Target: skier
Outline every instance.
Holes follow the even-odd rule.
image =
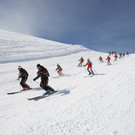
[[[120,53],[119,56],[120,59],[122,57],[122,53]]]
[[[26,83],[27,80],[29,75],[28,76],[28,72],[20,66],[18,66],[19,74],[17,81],[18,80],[21,78],[21,80],[20,85],[21,85],[23,89],[21,90],[30,90],[31,89],[29,85],[27,84]]]
[[[110,65],[111,65],[111,61],[110,63],[111,58],[108,56],[106,60],[107,60],[107,64]]]
[[[123,55],[124,58],[125,54],[125,52]]]
[[[78,67],[82,67],[82,62],[83,64],[84,60],[82,56],[80,60],[79,59],[80,63],[79,62]]]
[[[115,56],[116,55],[116,51],[114,51]]]
[[[114,61],[118,61],[117,60],[118,57],[116,53],[115,56],[113,57],[115,57]]]
[[[111,54],[111,52],[109,52],[109,57]]]
[[[48,85],[49,77],[50,76],[48,70],[46,68],[39,64],[37,64],[37,70],[38,68],[37,77],[34,78],[33,81],[37,80],[39,77],[41,78],[40,87],[44,89],[46,92],[42,95],[51,94],[52,94],[56,92],[53,88]]]
[[[128,51],[127,53],[127,57],[129,55]]]
[[[62,70],[63,70],[59,64],[57,64],[56,72],[57,71],[59,75],[60,76],[64,76],[62,72]]]
[[[114,54],[113,50],[112,52],[112,56]]]
[[[100,56],[98,60],[102,63],[103,62],[104,62],[102,57]]]
[[[87,70],[89,73],[90,76],[91,74],[94,75],[94,73],[92,69],[92,61],[91,63],[90,59],[88,59],[86,64],[83,66],[88,66],[87,69]]]

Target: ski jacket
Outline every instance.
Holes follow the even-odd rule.
[[[41,65],[41,69],[37,72],[37,77],[33,79],[36,80],[37,80],[40,76],[42,81],[43,80],[49,77],[50,76],[48,70],[42,66]]]
[[[19,72],[19,78],[26,77],[28,77],[29,76],[27,71],[25,69],[21,68]]]
[[[119,56],[116,55],[113,57],[117,58]]]
[[[60,71],[64,70],[60,67],[62,66],[57,66],[56,70]]]
[[[85,60],[82,58],[78,61],[83,62]]]
[[[106,60],[107,60],[109,63],[111,58],[109,56]]]
[[[99,57],[100,62],[102,59],[102,57]]]
[[[87,62],[84,66],[89,66],[87,67],[92,68],[92,63],[91,62]]]

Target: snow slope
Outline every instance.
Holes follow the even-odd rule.
[[[134,135],[135,133],[135,82],[135,62],[134,64],[135,55],[133,54],[115,62],[109,67],[106,63],[100,64],[97,60],[100,55],[106,58],[107,54],[99,52],[92,51],[82,47],[83,46],[78,46],[66,45],[50,41],[8,32],[0,31],[0,47],[2,51],[0,52],[1,56],[0,73],[0,84],[1,88],[0,93],[0,135]],[[51,76],[49,83],[54,89],[60,92],[56,94],[38,101],[28,101],[27,98],[43,94],[43,90],[40,88],[38,83],[31,81],[35,77],[37,71],[36,66],[37,62],[43,65],[49,70]],[[26,69],[30,74],[28,82],[33,89],[29,91],[10,96],[5,93],[15,91],[20,90],[19,82],[16,80],[18,72],[16,67],[20,65]],[[85,67],[77,68],[78,60],[82,55],[85,59],[85,64],[87,58],[90,58],[93,63],[93,68],[98,74],[93,77],[88,77],[84,78],[87,74]],[[63,67],[65,76],[60,78],[55,71],[56,65],[58,63]],[[45,49],[45,53],[42,51],[45,47],[50,49]],[[13,42],[18,44],[13,46]],[[52,50],[56,53],[55,54],[51,52]],[[38,42],[38,49],[36,45]]]
[[[53,57],[60,56],[68,55],[70,54],[79,52],[83,50],[84,51],[88,49],[78,45],[74,46],[52,41],[47,40],[25,35],[21,34],[14,33],[5,31],[0,31],[0,63],[15,62],[21,61],[41,59]]]

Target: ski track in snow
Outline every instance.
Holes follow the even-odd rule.
[[[0,84],[1,88],[0,93],[0,135],[135,135],[135,114],[134,116],[135,109],[135,62],[134,64],[135,55],[134,54],[118,60],[118,62],[112,62],[112,66],[109,66],[105,63],[100,64],[97,60],[99,56],[103,56],[104,60],[108,54],[88,50],[80,46],[69,47],[72,51],[67,49],[69,45],[60,45],[56,42],[30,37],[13,33],[9,33],[4,31],[0,31],[0,49],[5,50],[0,52],[1,57],[0,72]],[[37,70],[35,65],[39,63],[43,65],[49,70],[51,76],[49,80],[49,85],[59,91],[59,92],[49,97],[36,101],[28,101],[27,98],[42,95],[44,91],[40,88],[38,83],[31,81],[36,75]],[[20,65],[26,69],[29,73],[28,83],[34,89],[13,95],[7,95],[6,93],[20,90],[19,81],[15,81],[18,73],[17,66]],[[89,57],[93,63],[93,69],[97,72],[95,76],[83,78],[88,75],[87,74],[86,68],[82,67],[81,68],[77,67],[78,61],[82,55],[85,59],[84,65]],[[65,76],[59,78],[55,70],[57,62],[63,67]],[[47,50],[43,54],[42,48],[53,47],[49,50]],[[53,53],[50,52],[55,48],[58,57]],[[28,51],[26,57],[22,56],[27,49]],[[30,46],[26,46],[29,39],[33,42],[29,42]],[[34,48],[38,41],[39,48]],[[1,46],[2,41],[8,45]],[[10,46],[16,42],[16,46]],[[42,57],[47,59],[38,59]],[[61,47],[64,48],[62,52]],[[32,54],[36,55],[34,58]],[[44,54],[48,51],[47,55]],[[18,45],[18,41],[21,43]],[[17,50],[21,50],[21,53]],[[66,53],[66,55],[62,55]],[[21,56],[21,58],[17,57]]]

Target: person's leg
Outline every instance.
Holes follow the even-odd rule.
[[[93,72],[92,68],[90,68],[92,74],[94,75],[94,70]]]
[[[24,87],[24,83],[23,85],[24,78],[21,78],[20,84],[22,87],[23,89]]]
[[[48,85],[48,83],[49,79],[47,78],[46,77],[43,81],[43,88],[46,90],[54,91],[54,89]]]
[[[59,70],[57,71],[59,75],[61,75]]]
[[[80,66],[82,67],[82,62],[80,62]]]
[[[26,83],[26,82],[28,78],[29,77],[25,77],[23,83],[24,87],[26,88],[30,88],[31,87],[27,84]]]
[[[89,76],[91,74],[90,69],[88,66],[87,71],[89,72]]]
[[[40,86],[42,88],[46,91],[46,89],[44,89],[44,85],[44,81],[42,80],[41,79]]]
[[[63,76],[63,74],[61,70],[60,71],[60,75]]]

